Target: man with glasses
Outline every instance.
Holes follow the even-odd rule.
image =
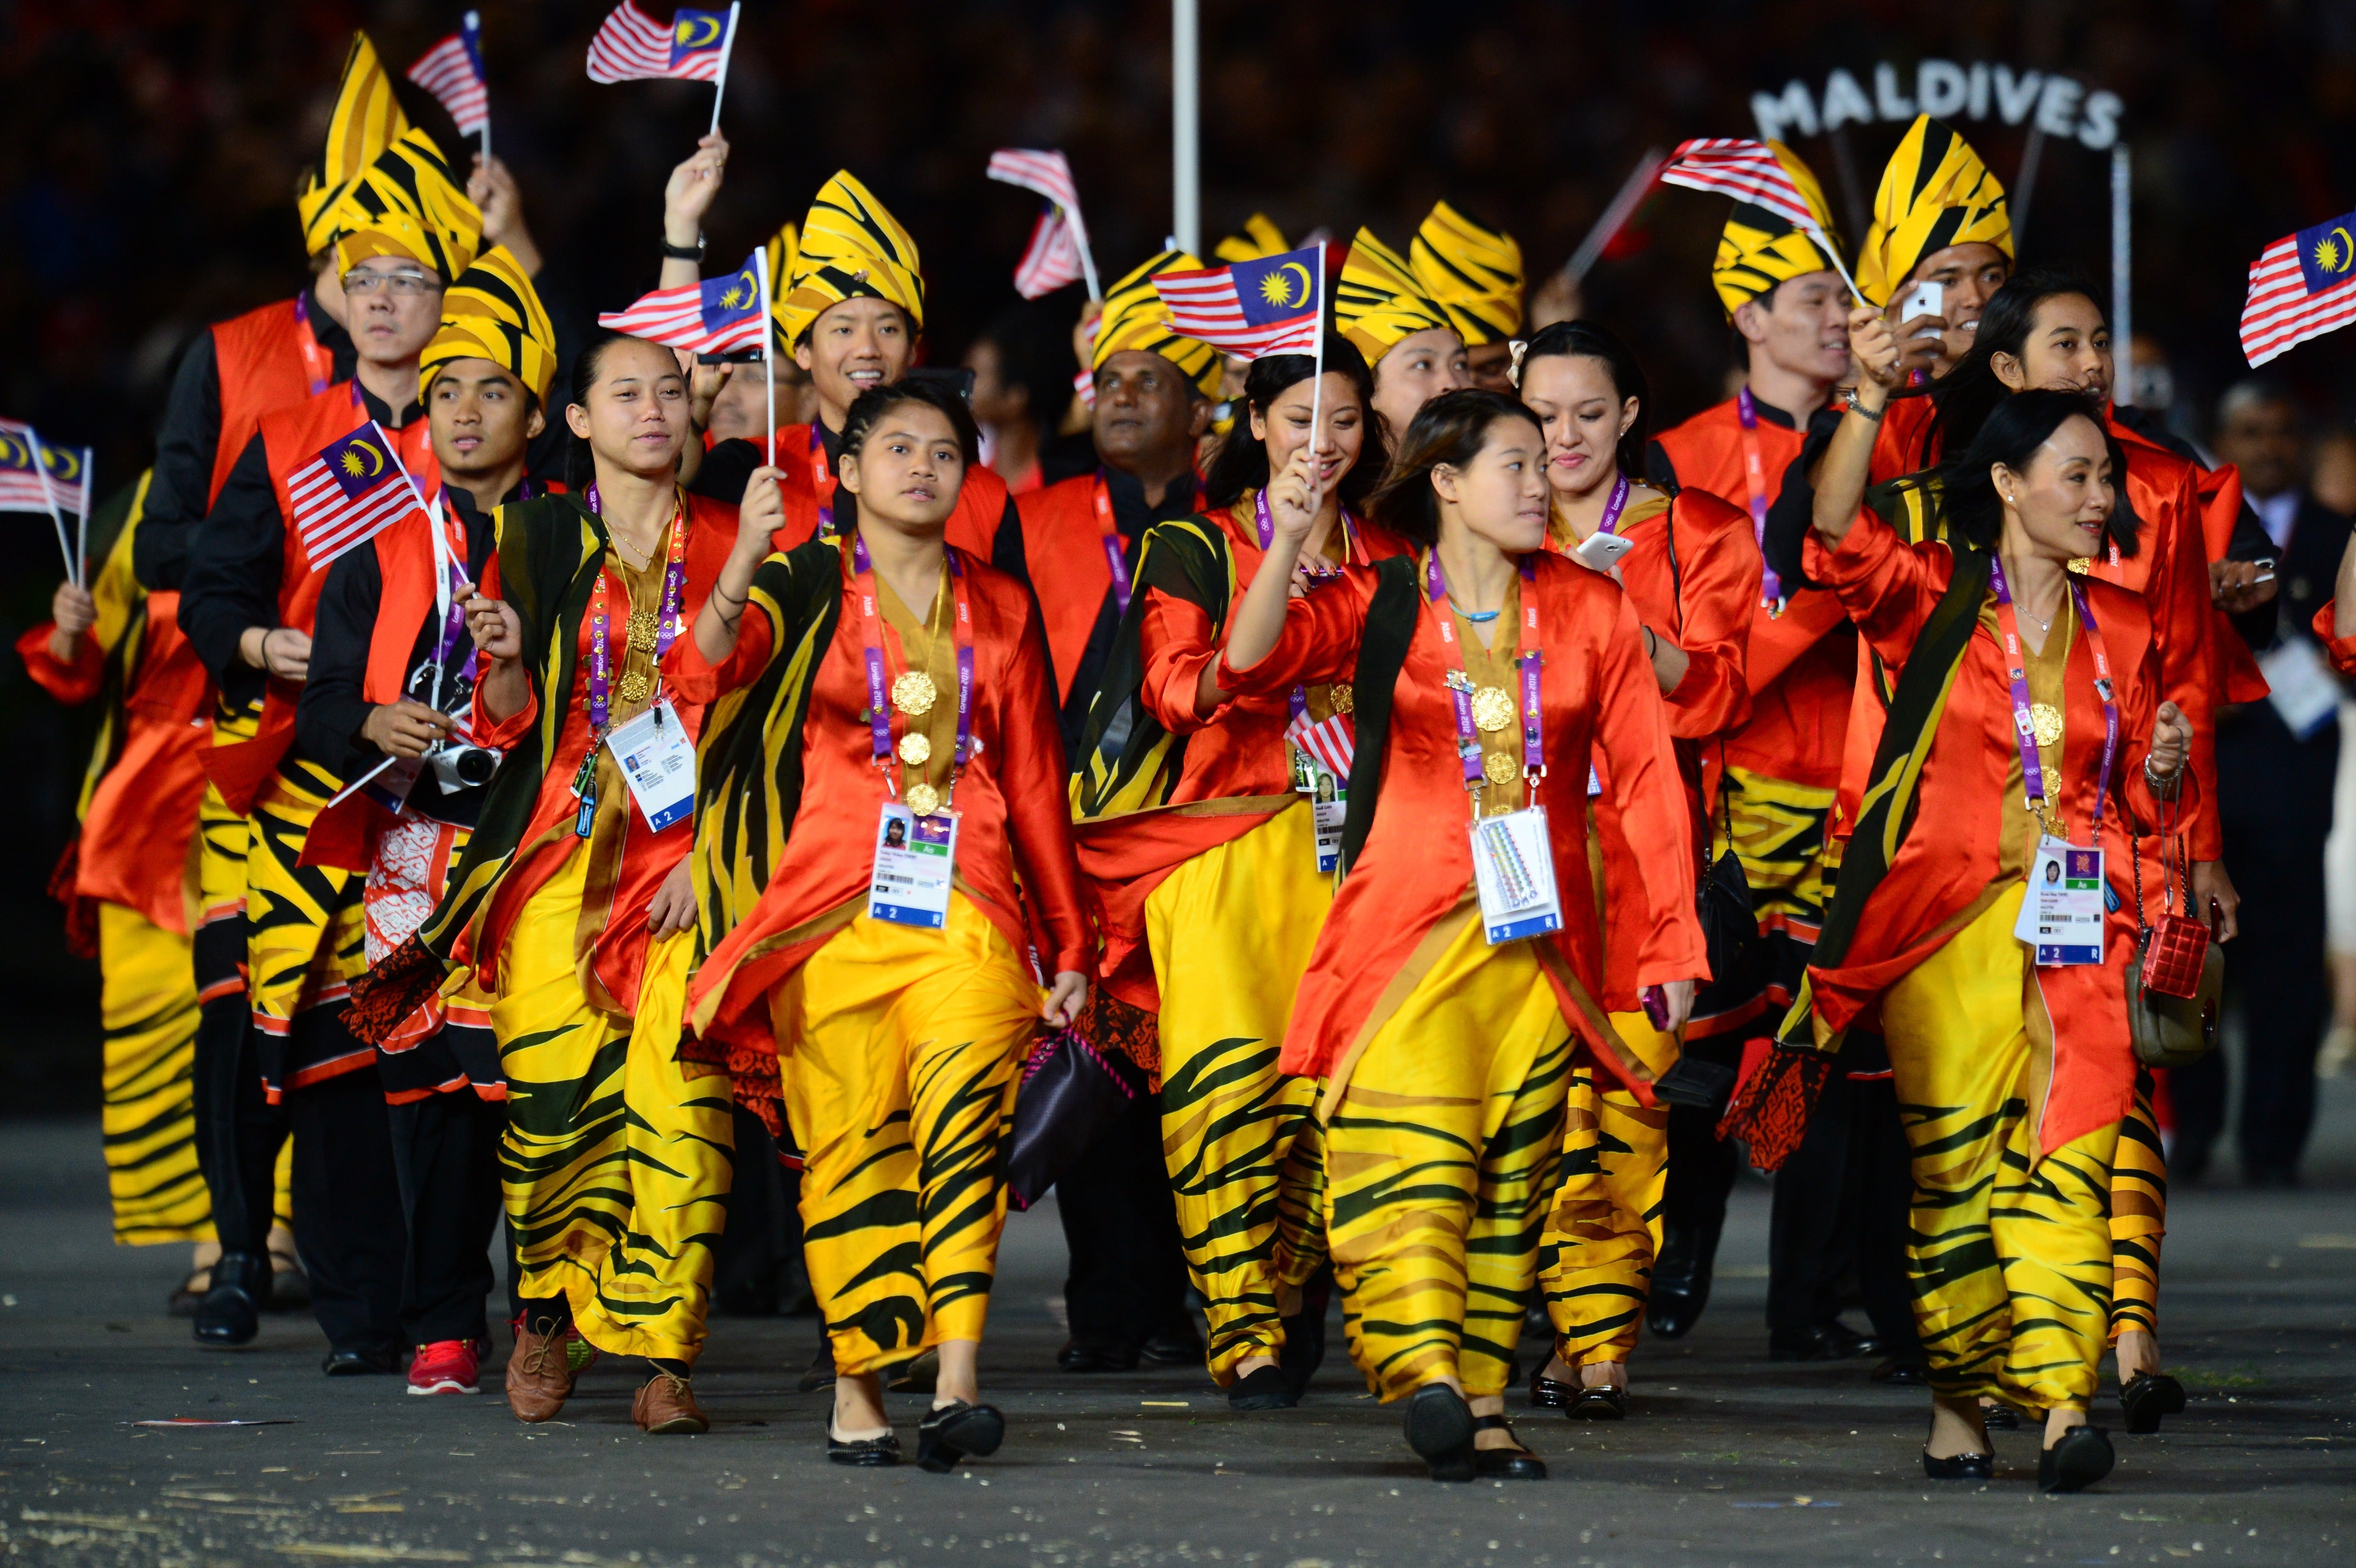
[[[222,809],[246,825],[243,903],[250,1024],[237,1040],[234,1069],[209,1076],[217,1157],[207,1163],[223,1253],[195,1323],[199,1343],[230,1347],[251,1340],[268,1265],[257,1244],[267,1226],[270,1163],[291,1131],[295,1242],[313,1286],[313,1308],[330,1343],[329,1375],[399,1372],[403,1344],[399,1310],[405,1231],[375,1052],[343,1027],[348,981],[364,961],[361,880],[349,871],[301,863],[311,824],[345,782],[294,745],[295,704],[308,672],[313,625],[324,581],[293,525],[292,480],[327,447],[359,430],[373,461],[399,464],[425,495],[435,493],[439,475],[418,393],[420,355],[441,324],[443,290],[479,248],[483,220],[430,138],[408,130],[357,177],[336,208],[335,263],[356,360],[351,379],[262,417],[191,541],[183,590],[181,624],[222,692],[224,710],[259,707],[251,727],[218,730],[206,766]]]

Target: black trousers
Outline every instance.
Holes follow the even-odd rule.
[[[2323,845],[2330,828],[2340,738],[2336,720],[2307,741],[2297,739],[2265,701],[2244,709],[2218,731],[2217,763],[2226,867],[2241,896],[2240,933],[2225,949],[2227,979],[2244,1027],[2237,1144],[2244,1172],[2254,1180],[2295,1177],[2316,1115],[2314,1061],[2330,1010],[2325,953]],[[2228,1113],[2228,1073],[2222,1055],[2216,1053],[2169,1076],[2178,1138],[2169,1161],[2180,1179],[2196,1179],[2204,1172]]]
[[[209,1189],[218,1239],[225,1251],[263,1253],[273,1220],[276,1160],[291,1127],[285,1105],[271,1106],[264,1093],[258,1049],[251,1026],[251,1005],[245,991],[239,989],[203,1005],[194,1046],[193,1085],[195,1133],[199,1167]]]
[[[291,1188],[296,1250],[311,1285],[314,1314],[331,1346],[338,1349],[396,1349],[405,1344],[401,1311],[407,1237],[389,1117],[378,1073],[374,1065],[289,1091],[284,1095],[294,1144]],[[314,1008],[296,1019],[295,1028],[319,1014],[341,1009]]]
[[[1173,1198],[1163,1160],[1158,1096],[1141,1094],[1121,1116],[1101,1127],[1089,1147],[1056,1184],[1058,1211],[1070,1253],[1066,1298],[1072,1338],[1085,1343],[1138,1346],[1183,1314],[1187,1278]]]
[[[407,1243],[402,1266],[399,1310],[402,1337],[409,1345],[488,1339],[486,1299],[496,1285],[488,1248],[501,1212],[498,1151],[506,1119],[506,1106],[466,1089],[386,1107]]]
[[[1662,1198],[1665,1252],[1691,1249],[1693,1277],[1702,1280],[1710,1276],[1723,1226],[1730,1192],[1740,1171],[1740,1153],[1736,1142],[1719,1139],[1716,1130],[1724,1110],[1671,1105],[1666,1128],[1667,1164]],[[1730,1034],[1691,1041],[1685,1048],[1687,1054],[1733,1069],[1740,1068],[1743,1040]],[[1671,1233],[1678,1238],[1674,1250],[1667,1243]]]
[[[1891,1355],[1909,1360],[1919,1355],[1905,1257],[1913,1177],[1892,1083],[1887,1078],[1851,1079],[1850,1071],[1878,1072],[1888,1061],[1877,1037],[1860,1036],[1848,1042],[1814,1107],[1800,1147],[1775,1175],[1771,1211],[1768,1325],[1771,1332],[1802,1330],[1837,1317],[1845,1302],[1844,1281],[1853,1275],[1859,1303]]]
[[[735,1172],[723,1232],[714,1246],[714,1279],[710,1299],[712,1316],[755,1317],[798,1313],[810,1302],[810,1290],[801,1255],[802,1235],[798,1206],[799,1173],[786,1170],[778,1164],[776,1145],[758,1115],[740,1105],[733,1108]]]

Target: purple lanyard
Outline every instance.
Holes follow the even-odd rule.
[[[1093,493],[1093,507],[1112,582],[1112,589],[1119,613],[1126,616],[1132,596],[1132,585],[1122,538],[1118,528],[1104,473],[1100,468],[1095,480]]]
[[[1631,483],[1624,474],[1615,475],[1615,485],[1596,533],[1609,535],[1614,533],[1617,523],[1625,507],[1632,489]]]
[[[1991,551],[1990,568],[2004,651],[2008,661],[2015,731],[2022,769],[2025,794],[2033,811],[2047,800],[2015,607],[1999,558]],[[2105,737],[2090,831],[2097,839],[2106,799],[2107,782],[2115,759],[2120,725],[2106,649],[2081,584],[2072,580],[2066,585],[2078,614],[2084,624],[2096,672],[2095,688],[2104,713]]]
[[[873,756],[891,779],[890,765],[894,754],[885,665],[878,623],[880,619],[871,559],[862,537],[853,536],[853,566],[861,605]],[[955,549],[944,549],[944,555],[952,581],[955,623],[952,629],[958,672],[958,699],[953,763],[959,772],[967,765],[971,749],[975,664],[969,608],[965,592],[961,563]],[[951,777],[951,795],[957,780]]]
[[[449,553],[444,577],[451,601],[436,639],[434,659],[437,673],[447,668],[447,661],[466,634],[464,609],[456,591],[468,582],[466,529],[455,507],[449,502],[446,485],[437,496],[441,517],[429,516],[429,526],[441,529]],[[470,687],[477,670],[477,651],[469,642],[466,657],[455,678],[461,687]]]
[[[1257,536],[1263,554],[1272,547],[1274,528],[1266,487],[1262,486],[1256,497],[1255,511]],[[1342,569],[1305,556],[1301,560],[1302,570],[1313,580],[1321,581],[1338,577]],[[1307,709],[1306,687],[1296,684],[1289,695],[1290,720],[1296,722],[1304,718]],[[1343,535],[1345,561],[1353,557],[1353,520],[1345,509],[1340,514],[1339,521]]]
[[[817,537],[827,539],[835,537],[835,512],[829,491],[830,481],[828,460],[819,421],[814,416],[809,427],[809,449],[812,470],[813,493],[818,501],[818,521]]]
[[[590,684],[587,705],[592,732],[591,755],[609,729],[611,680],[610,623],[605,607],[606,578],[601,562],[594,600]],[[669,527],[668,558],[663,578],[654,654],[659,693],[660,662],[680,629],[684,585],[684,507],[679,506]],[[585,495],[590,512],[603,517],[598,486],[593,482]]]
[[[332,372],[332,357],[319,342],[316,331],[311,327],[308,305],[308,289],[295,296],[294,311],[300,331],[298,348],[304,362],[310,395],[316,396],[324,391],[330,383]],[[355,403],[359,401],[356,386]]]
[[[1472,684],[1454,630],[1447,589],[1435,549],[1426,559],[1427,589],[1443,645],[1448,648],[1452,665],[1448,680],[1464,781],[1468,792],[1477,791],[1485,781],[1483,754],[1473,714]],[[1546,774],[1540,686],[1543,659],[1535,591],[1535,561],[1526,555],[1519,566],[1524,581],[1523,606],[1525,649],[1519,659],[1521,721],[1525,775],[1535,805],[1536,783]]]
[[[1772,610],[1783,598],[1779,576],[1764,558],[1764,537],[1769,504],[1763,464],[1757,434],[1758,421],[1755,400],[1746,385],[1737,392],[1737,406],[1743,444],[1748,507],[1754,524],[1754,537],[1760,546],[1762,560],[1762,605]]]

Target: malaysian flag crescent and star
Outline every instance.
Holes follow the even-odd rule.
[[[597,321],[602,327],[696,353],[739,352],[761,348],[769,317],[761,277],[766,265],[766,251],[756,251],[732,274],[706,280],[698,284],[648,293],[622,312],[602,313]]]
[[[733,11],[677,10],[667,27],[627,0],[608,15],[591,42],[588,53],[589,79],[604,83],[656,78],[715,81],[722,70],[731,39]]]
[[[1313,246],[1222,267],[1160,273],[1151,282],[1167,307],[1174,332],[1249,359],[1273,354],[1314,352],[1324,304],[1322,247]]]
[[[2356,320],[2356,211],[2300,230],[2268,246],[2249,270],[2249,293],[2240,324],[2241,343],[2252,368],[2264,365],[2293,347]]]
[[[339,555],[368,540],[422,504],[393,448],[374,420],[369,420],[330,443],[289,477],[288,488],[293,521],[313,571],[322,571]]]

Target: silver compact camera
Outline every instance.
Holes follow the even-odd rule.
[[[452,792],[489,784],[505,754],[501,750],[446,740],[425,753],[424,758],[443,791]]]

